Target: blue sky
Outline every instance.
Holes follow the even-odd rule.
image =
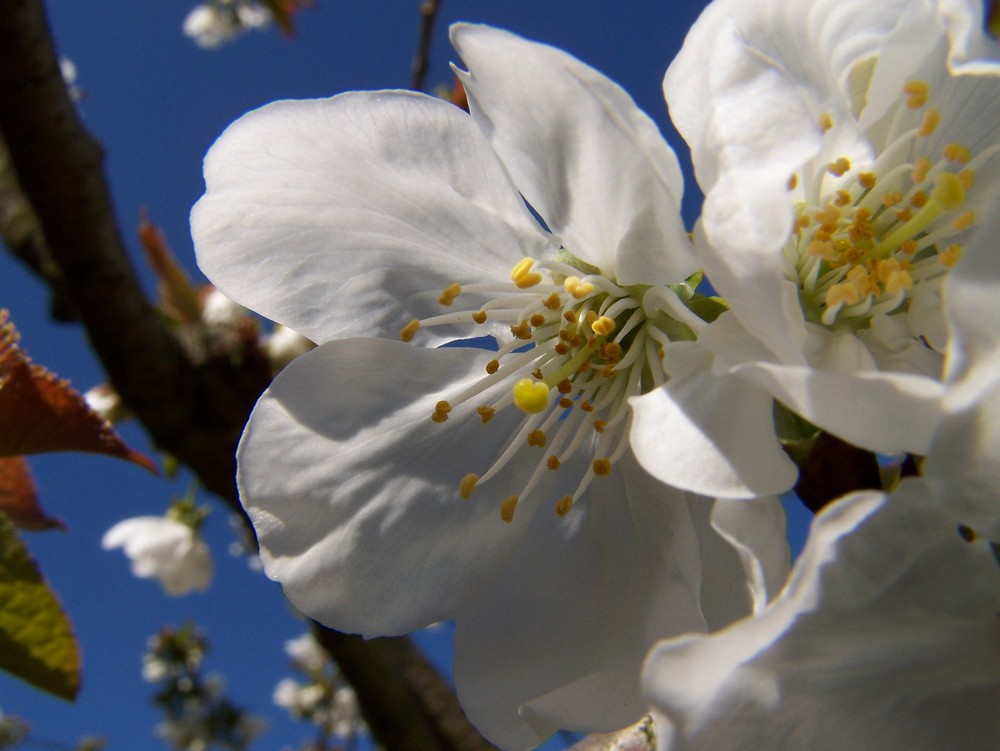
[[[107,151],[106,168],[121,225],[149,291],[155,286],[140,259],[134,231],[142,208],[161,226],[180,261],[199,282],[188,227],[188,212],[203,190],[201,160],[214,138],[240,114],[275,99],[329,96],[345,90],[406,87],[417,37],[419,0],[316,0],[316,7],[300,14],[298,34],[290,41],[274,30],[248,35],[216,51],[203,51],[182,35],[181,23],[194,2],[49,0],[48,7],[59,50],[74,62],[85,97],[80,104],[85,123]],[[192,619],[207,630],[214,650],[205,667],[226,674],[232,700],[270,718],[272,729],[255,747],[272,750],[297,745],[310,734],[307,727],[289,722],[271,702],[272,686],[288,672],[282,643],[303,631],[276,586],[226,552],[233,538],[224,505],[215,502],[205,530],[217,562],[217,579],[208,593],[168,600],[156,584],[131,577],[123,554],[99,549],[102,532],[124,517],[161,513],[173,497],[186,491],[186,482],[154,478],[135,466],[101,457],[61,454],[33,458],[32,464],[46,510],[65,519],[70,531],[28,535],[28,543],[74,621],[84,654],[84,687],[75,706],[56,700],[0,673],[0,709],[27,718],[40,738],[72,742],[85,733],[107,736],[110,749],[157,748],[151,729],[158,719],[139,671],[146,638],[163,625]],[[686,165],[685,147],[670,126],[660,88],[661,76],[705,2],[652,0],[617,4],[596,0],[506,0],[499,2],[443,0],[434,41],[429,86],[451,82],[447,63],[456,58],[446,40],[446,26],[457,19],[489,23],[566,49],[618,81],[657,122]],[[31,357],[84,390],[104,379],[78,328],[49,322],[45,289],[7,255],[0,255],[0,307],[8,307]],[[684,210],[689,225],[695,218],[700,200],[689,171]],[[121,430],[133,447],[152,453],[141,429],[126,424]],[[447,629],[431,639],[431,656],[447,665]]]

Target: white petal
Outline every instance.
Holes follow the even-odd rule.
[[[891,454],[906,452],[926,456],[933,434],[939,423],[942,412],[940,383],[927,377],[900,373],[866,372],[840,372],[758,362],[745,365],[734,371],[767,392],[794,411],[819,427],[857,446],[881,453]]]
[[[716,635],[666,641],[651,654],[644,671],[644,685],[656,711],[660,748],[690,751],[742,748],[777,748],[834,751],[850,748],[883,751],[990,747],[1000,730],[992,708],[1000,698],[1000,643],[996,638],[996,603],[1000,593],[1000,570],[987,546],[967,544],[957,533],[955,519],[945,506],[926,496],[926,489],[920,481],[906,484],[893,498],[871,493],[856,494],[827,508],[816,520],[787,590],[763,615],[740,623]]]
[[[698,534],[683,495],[654,481],[628,456],[621,461],[623,472],[595,481],[590,499],[560,520],[549,507],[541,508],[530,520],[531,532],[487,596],[457,617],[456,625],[455,670],[459,698],[471,721],[492,741],[506,749],[531,749],[559,727],[585,731],[609,731],[636,721],[646,710],[637,681],[643,655],[659,635],[705,630],[700,608],[701,555]],[[701,525],[710,533],[705,514]]]
[[[402,634],[454,616],[498,574],[528,525],[501,521],[500,500],[522,488],[535,464],[515,459],[497,478],[478,488],[469,501],[458,496],[459,483],[467,472],[484,473],[524,416],[515,409],[500,410],[488,425],[481,424],[474,408],[500,396],[496,386],[481,399],[456,407],[445,424],[431,422],[436,403],[484,376],[484,365],[493,353],[464,348],[428,349],[385,340],[355,339],[330,342],[296,359],[282,371],[256,405],[238,452],[240,496],[257,530],[267,574],[281,582],[288,597],[301,611],[339,630],[372,636]]]
[[[936,4],[939,16],[949,35],[951,42],[951,54],[948,62],[954,72],[959,73],[986,75],[998,75],[1000,71],[1000,44],[988,34],[984,32],[983,25],[986,9],[982,0],[939,0]]]
[[[665,483],[706,495],[728,498],[744,498],[783,492],[793,485],[797,474],[794,465],[781,448],[774,433],[772,397],[761,388],[737,376],[711,374],[711,356],[706,352],[697,353],[695,343],[689,346],[681,344],[668,351],[666,361],[673,366],[682,357],[692,356],[688,372],[672,371],[672,379],[662,387],[630,401],[633,412],[631,444],[637,459],[648,472]]]
[[[192,231],[201,268],[225,294],[258,312],[320,342],[344,335],[386,335],[394,338],[410,320],[441,312],[436,297],[452,282],[503,281],[520,257],[555,251],[549,238],[529,214],[501,164],[469,116],[444,101],[406,92],[346,93],[328,100],[280,101],[250,113],[232,124],[210,150],[205,162],[206,194],[192,210]]]
[[[677,160],[651,119],[640,111],[627,93],[603,75],[563,51],[484,26],[461,24],[452,27],[451,39],[470,72],[460,74],[469,96],[471,111],[503,159],[523,195],[556,234],[560,235],[570,253],[600,268],[602,272],[624,284],[675,283],[696,269],[679,211],[683,182]]]
[[[144,516],[125,519],[117,523],[107,530],[102,538],[101,545],[103,549],[108,550],[124,546],[131,540],[139,536],[144,537],[150,534],[155,534],[165,520],[164,517],[152,516]]]

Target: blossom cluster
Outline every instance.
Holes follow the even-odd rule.
[[[333,628],[370,637],[408,633],[443,619],[455,620],[454,676],[462,708],[486,737],[506,749],[529,749],[558,729],[605,731],[630,724],[652,708],[662,749],[986,748],[1000,741],[994,706],[1000,694],[996,609],[1000,596],[1000,333],[1000,258],[993,247],[1000,226],[1000,46],[982,30],[982,4],[973,0],[713,0],[692,29],[662,82],[671,117],[688,144],[704,205],[690,229],[680,217],[683,170],[654,123],[615,82],[563,51],[487,26],[458,24],[450,28],[469,111],[412,91],[347,92],[325,100],[276,102],[231,124],[205,157],[206,191],[190,217],[200,266],[224,295],[318,343],[281,372],[258,402],[239,443],[237,479],[243,504],[256,529],[265,569],[299,610]],[[792,490],[824,435],[910,469],[831,501],[815,517],[805,549],[792,566],[779,496]]]

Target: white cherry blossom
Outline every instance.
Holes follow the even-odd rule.
[[[962,62],[972,49],[997,48],[980,30],[980,4],[949,2],[939,11],[931,0],[764,2],[718,0],[697,21],[663,82],[672,117],[691,146],[697,177],[707,196],[696,236],[707,276],[732,307],[698,341],[714,353],[714,372],[739,374],[817,425],[857,445],[877,451],[926,453],[940,412],[938,404],[948,329],[941,302],[943,282],[964,256],[992,250],[993,239],[982,227],[985,216],[995,208],[1000,188],[1000,92],[995,61]]]
[[[210,584],[214,573],[210,550],[196,529],[189,525],[164,516],[142,516],[123,520],[107,530],[102,539],[102,547],[106,550],[121,548],[130,560],[132,573],[139,578],[156,578],[168,595],[183,595],[195,590],[206,590]]]
[[[689,342],[702,324],[688,279],[696,268],[677,206],[683,186],[676,159],[653,123],[617,85],[564,52],[486,27],[458,25],[451,37],[469,71],[459,72],[469,95],[472,117],[441,100],[409,92],[346,93],[328,100],[278,102],[245,116],[229,127],[205,159],[207,191],[191,215],[200,267],[226,295],[320,345],[290,362],[258,402],[240,444],[238,481],[242,500],[256,528],[266,569],[301,611],[337,629],[369,636],[403,634],[445,619],[456,620],[455,671],[459,700],[484,735],[505,748],[529,748],[559,727],[606,731],[632,723],[643,713],[637,670],[648,647],[662,635],[717,628],[763,603],[788,566],[783,515],[775,499],[717,502],[660,483],[640,467],[633,454],[637,441],[687,490],[728,489],[741,496],[784,490],[795,476],[780,449],[758,448],[770,425],[771,398],[723,401],[735,418],[753,416],[725,446],[674,444],[668,426],[630,432],[631,398],[660,387],[671,376],[669,348]],[[472,346],[439,347],[446,342],[477,337]],[[732,462],[744,466],[744,476],[733,479]],[[717,460],[730,447],[740,460]]]

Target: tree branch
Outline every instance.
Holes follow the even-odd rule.
[[[440,6],[440,0],[423,0],[420,7],[421,23],[419,40],[412,67],[411,88],[416,91],[422,91],[425,85],[426,77],[429,65],[430,48],[433,37],[436,16]]]

